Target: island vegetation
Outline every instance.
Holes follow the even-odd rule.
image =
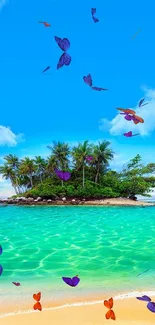
[[[125,198],[133,198],[137,195],[149,196],[152,188],[155,187],[155,179],[154,175],[155,169],[155,163],[150,163],[146,165],[142,164],[142,158],[138,153],[126,166],[122,167],[121,173],[109,168],[110,163],[114,158],[114,153],[110,146],[110,142],[104,141],[94,145],[86,141],[70,148],[68,144],[58,141],[49,146],[49,156],[46,160],[40,156],[35,157],[35,159],[30,159],[28,156],[21,160],[15,155],[10,154],[4,157],[5,163],[0,168],[0,173],[4,179],[9,179],[14,189],[17,197],[21,196],[35,198],[40,197],[43,199],[53,199],[65,197],[68,198],[91,199],[114,198],[120,197]],[[55,175],[54,168],[71,172],[71,177],[69,181],[63,182]],[[93,155],[93,160],[89,162],[85,158],[90,155]]]

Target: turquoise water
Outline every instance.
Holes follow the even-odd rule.
[[[142,288],[146,287],[152,290],[152,284],[155,280],[155,207],[74,207],[65,206],[57,207],[25,207],[9,206],[0,208],[0,243],[3,248],[3,253],[0,257],[0,262],[3,266],[4,270],[0,280],[1,287],[4,287],[15,292],[24,288],[28,292],[30,288],[37,290],[44,289],[53,291],[60,295],[61,291],[66,290],[71,292],[69,287],[63,283],[61,276],[71,276],[79,275],[81,280],[76,292],[86,292],[109,290],[123,290],[130,291],[135,288]],[[22,286],[18,288],[11,284],[12,281],[21,282]],[[136,276],[149,268],[149,271],[138,277]]]

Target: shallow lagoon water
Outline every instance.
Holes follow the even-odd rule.
[[[71,296],[82,295],[91,293],[99,293],[111,291],[116,292],[127,292],[136,289],[148,289],[153,290],[152,284],[155,280],[155,260],[154,256],[155,248],[155,207],[91,207],[65,206],[55,207],[9,206],[0,208],[0,243],[3,248],[3,253],[0,258],[0,262],[3,266],[4,270],[0,280],[2,290],[0,294],[1,298],[6,294],[6,298],[10,295],[24,292],[29,295],[32,290],[43,290],[47,296],[51,295],[59,297],[63,294]],[[61,276],[74,276],[78,274],[81,279],[79,286],[74,290],[63,283]],[[12,281],[21,282],[21,287],[17,288],[12,285]],[[140,273],[144,274],[137,276]]]

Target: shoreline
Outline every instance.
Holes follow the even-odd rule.
[[[96,200],[97,199],[92,200],[88,200],[82,199],[84,200],[75,199],[69,200],[65,198],[57,200],[53,200],[49,199],[47,200],[43,200],[40,198],[35,199],[31,198],[25,199],[27,198],[19,198],[17,199],[12,199],[0,200],[0,206],[16,205],[17,206],[144,206],[142,207],[149,206],[155,206],[155,203],[133,200],[125,198],[111,198]]]
[[[24,325],[28,323],[33,324],[43,324],[43,322],[48,324],[53,323],[56,325],[66,324],[85,325],[104,324],[104,320],[106,322],[105,314],[108,310],[106,308],[103,303],[105,299],[108,299],[112,296],[107,296],[104,292],[100,300],[94,300],[92,297],[92,300],[79,302],[74,302],[70,304],[65,303],[61,305],[57,306],[51,306],[48,309],[42,300],[42,312],[36,311],[33,310],[33,300],[30,304],[32,308],[27,310],[15,312],[8,312],[0,316],[2,325],[17,325],[22,323]],[[131,292],[125,294],[114,296],[112,295],[114,302],[113,310],[114,310],[116,316],[117,324],[120,325],[124,324],[126,325],[133,324],[138,325],[136,324],[147,325],[154,324],[155,314],[150,312],[147,308],[145,302],[140,301],[136,299],[136,296],[141,296],[145,294],[151,297],[153,302],[155,299],[155,291],[138,291],[133,293]]]
[[[117,294],[117,295],[111,292],[95,295],[95,298],[93,294],[92,294],[86,297],[82,296],[78,298],[74,299],[60,299],[59,301],[55,302],[54,301],[50,304],[48,300],[42,297],[41,299],[42,303],[42,311],[48,311],[59,310],[69,308],[82,307],[87,306],[91,306],[103,304],[103,300],[111,298],[112,296],[114,301],[121,301],[133,299],[136,299],[137,296],[141,296],[146,295],[150,297],[152,301],[155,301],[155,291],[151,291],[147,290],[143,291],[139,290],[135,291],[126,292]],[[19,315],[32,314],[36,312],[33,309],[33,305],[35,302],[32,298],[32,302],[29,303],[31,304],[26,303],[22,305],[23,309],[19,309],[18,311],[14,311],[6,312],[6,311],[1,304],[1,311],[5,313],[4,314],[0,314],[0,318]],[[6,307],[13,307],[13,305],[8,301],[7,300]],[[32,305],[32,308],[29,307]]]

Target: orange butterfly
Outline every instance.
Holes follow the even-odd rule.
[[[35,311],[36,310],[42,311],[42,307],[40,302],[41,296],[41,292],[40,292],[36,294],[33,294],[33,298],[37,301],[34,305],[33,307]]]
[[[104,302],[104,306],[108,308],[109,310],[106,314],[105,316],[107,320],[108,319],[116,320],[116,317],[114,311],[112,310],[113,306],[113,298],[108,299],[110,300],[105,300]]]
[[[40,21],[39,23],[44,24],[45,27],[51,27],[51,26],[48,22],[44,22]]]

